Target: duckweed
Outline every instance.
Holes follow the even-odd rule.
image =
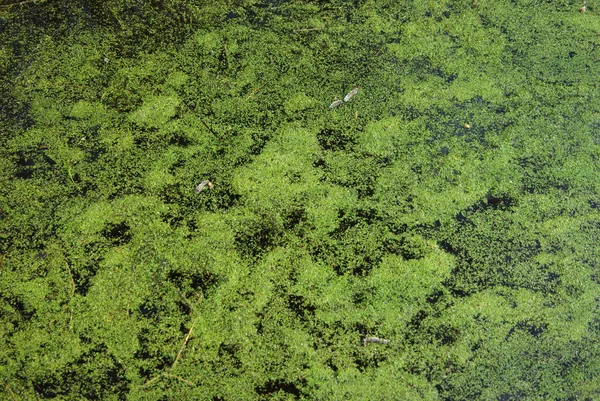
[[[324,2],[248,0],[208,2],[169,0],[160,2],[80,0],[68,3],[52,0],[0,6],[0,371],[4,399],[203,400],[390,400],[595,399],[600,397],[600,264],[600,126],[598,4],[587,0],[585,14],[570,2],[490,1],[335,1]],[[358,85],[361,92],[344,106],[329,110],[330,103]],[[385,346],[362,346],[365,337],[390,340]],[[193,191],[202,179],[214,184],[209,191]]]

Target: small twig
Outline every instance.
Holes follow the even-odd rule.
[[[174,378],[184,382],[189,385],[194,386],[194,383],[188,380],[178,376],[166,373],[163,373],[163,376]]]
[[[177,379],[189,385],[194,386],[194,383],[188,380],[178,376],[171,374],[162,372],[145,383],[145,384],[141,386],[144,387],[148,386],[157,380],[162,377],[168,377]]]
[[[297,29],[293,31],[295,32],[304,32],[320,30],[327,29],[324,27],[316,27],[314,28],[309,28]]]
[[[172,371],[178,361],[188,342],[191,336],[194,327],[197,322],[201,316],[199,312],[197,316],[194,320],[181,347],[174,360],[169,370]],[[157,380],[162,376],[175,378],[193,386],[195,384],[190,381],[170,373],[162,372],[145,383],[141,387],[145,387]],[[184,296],[180,293],[183,299],[190,305],[191,309],[195,311],[197,309],[191,305]],[[196,304],[201,302],[202,298],[200,298]],[[175,287],[179,291],[179,290]]]
[[[248,95],[246,100],[248,100],[256,93],[265,86],[266,86],[267,83],[265,82],[264,84],[256,88]]]
[[[169,281],[167,282],[176,290],[183,301],[187,304],[191,311],[189,314],[191,314],[191,312],[196,312],[195,306],[187,299],[176,285]]]
[[[69,165],[67,168],[68,175],[70,179],[70,180],[75,187],[79,192],[81,192],[81,188],[75,183],[73,173],[71,169],[72,165]]]
[[[218,135],[206,124],[203,120],[199,118],[200,122],[206,127],[208,131],[216,137],[218,137]]]
[[[143,385],[142,387],[145,387],[149,385],[153,382],[160,378],[162,375],[162,373],[149,380],[144,384]]]
[[[0,10],[2,9],[6,9],[12,6],[19,5],[27,4],[28,3],[32,3],[41,0],[22,0],[24,1],[20,1],[10,4],[8,4],[0,5]]]
[[[170,369],[173,370],[174,367],[180,357],[190,338],[192,333],[192,331],[197,321],[200,316],[198,316],[193,322],[183,343]]]
[[[17,397],[16,396],[6,381],[3,378],[3,383],[8,391],[12,397],[14,401],[18,401]]]
[[[221,53],[222,54],[225,61],[226,66],[225,67],[226,69],[229,68],[229,59],[227,55],[227,53],[226,42],[223,42],[223,49]]]
[[[180,292],[180,295],[188,304],[192,310],[192,311],[196,312],[197,316],[192,323],[190,328],[184,341],[176,357],[171,366],[170,370],[174,370],[173,369],[181,355],[187,344],[191,336],[194,327],[197,322],[201,316],[199,312],[198,312],[196,308],[202,300],[202,297],[199,298],[196,303],[196,307],[192,306],[186,298]],[[179,291],[177,288],[176,289]]]
[[[68,273],[69,273],[70,278],[71,282],[71,291],[69,305],[70,314],[69,325],[69,330],[73,331],[72,330],[73,328],[72,324],[73,318],[73,311],[71,302],[73,298],[75,292],[75,288],[76,288],[73,276],[69,265],[68,262],[66,264]]]
[[[34,385],[32,381],[31,383],[31,387],[33,388],[34,393],[36,397],[36,400],[39,400],[38,392],[35,385]]]
[[[129,297],[127,303],[127,312],[126,316],[129,317],[131,308],[131,293],[135,291],[135,264],[132,264],[131,269],[131,278],[132,284],[130,288],[130,292]]]
[[[75,284],[74,280],[70,267],[68,263],[66,263],[67,269],[70,277],[71,283],[71,297],[75,296],[74,295],[75,289]]]

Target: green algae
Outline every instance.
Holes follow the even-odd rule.
[[[465,2],[451,1],[363,2],[230,1],[211,5],[175,0],[146,4],[135,1],[77,2],[65,7],[51,0],[3,9],[0,22],[0,129],[7,134],[0,137],[0,374],[6,399],[205,399],[209,400],[262,399],[593,399],[600,394],[598,341],[600,142],[599,126],[597,5],[588,2],[586,14],[566,2]],[[327,106],[358,85],[359,94],[336,109]],[[368,335],[389,339],[389,345],[360,343]],[[194,189],[201,180],[210,180],[214,187],[195,194]]]

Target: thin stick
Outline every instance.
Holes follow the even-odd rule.
[[[191,336],[194,327],[201,315],[200,314],[195,307],[192,306],[183,295],[184,294],[179,293],[182,297],[188,304],[192,310],[193,311],[197,313],[197,316],[192,323],[192,324],[184,341],[170,369],[170,370],[174,370],[173,369],[181,355],[189,340]],[[198,306],[202,300],[202,297],[196,301],[196,306]],[[178,291],[177,287],[175,287]]]
[[[162,374],[160,374],[156,376],[145,383],[142,387],[148,386],[149,385],[153,382],[160,378]]]
[[[163,376],[174,378],[182,381],[189,385],[194,386],[194,385],[195,384],[188,380],[178,376],[166,373],[163,373]]]
[[[71,281],[71,297],[75,296],[74,295],[75,289],[75,284],[71,270],[69,265],[68,263],[66,264],[67,268]]]
[[[188,342],[191,336],[194,327],[201,315],[198,312],[198,316],[194,319],[185,339],[171,366],[169,370],[173,370],[174,367],[178,361]],[[161,373],[148,381],[141,387],[145,387],[157,380],[162,376],[175,378],[193,386],[194,383],[178,376],[164,372]],[[180,292],[180,294],[182,297],[190,306],[194,311],[196,310],[187,300]],[[197,304],[201,302],[202,298],[196,303]],[[177,287],[175,287],[178,291]]]
[[[248,95],[247,100],[248,100],[256,93],[266,85],[267,83],[265,82],[264,84],[256,88]]]
[[[315,28],[311,28],[297,29],[293,31],[295,32],[304,32],[320,30],[327,29],[323,27],[316,27]]]
[[[145,383],[142,387],[145,387],[151,384],[157,380],[162,377],[168,377],[177,379],[189,385],[194,386],[194,383],[188,380],[176,375],[165,373],[160,373]]]
[[[206,124],[203,120],[199,118],[200,122],[207,128],[207,130],[211,133],[216,137],[218,137],[218,135]]]
[[[127,303],[127,312],[126,316],[129,317],[131,308],[131,298],[132,292],[135,292],[135,264],[132,264],[131,269],[131,280],[132,284],[129,293],[129,297]]]
[[[173,370],[174,367],[181,355],[186,345],[190,338],[193,329],[198,319],[197,317],[192,324],[190,330],[189,330],[187,335],[182,346],[179,351],[170,369]]]
[[[38,1],[40,0],[25,0],[23,1],[17,2],[12,4],[0,5],[0,9],[6,8],[17,5],[21,5]]]
[[[189,301],[174,284],[170,282],[168,282],[178,293],[179,295],[185,302],[193,313],[194,312],[197,310],[195,308]]]
[[[16,396],[6,381],[3,378],[3,383],[8,391],[11,395],[14,401],[18,401],[17,397]]]
[[[73,276],[69,265],[67,261],[66,265],[71,281],[71,295],[70,297],[71,299],[69,302],[70,317],[69,322],[69,330],[72,331],[73,327],[72,323],[73,317],[73,311],[71,303],[72,298],[73,298],[75,290],[75,284]]]
[[[36,400],[39,400],[38,391],[37,393],[36,387],[33,383],[32,381],[31,384],[31,385],[33,389],[34,393],[36,397]]]

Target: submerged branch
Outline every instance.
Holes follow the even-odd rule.
[[[191,336],[194,326],[197,321],[199,317],[199,315],[194,321],[191,326],[183,343],[170,369],[172,370],[179,359],[189,340]]]
[[[16,396],[8,384],[5,380],[3,380],[3,384],[4,384],[7,390],[10,394],[13,400],[16,401],[18,400]]]
[[[9,1],[7,3],[9,4],[0,4],[0,10],[4,10],[16,5],[21,5],[29,3],[33,3],[39,1],[43,1],[41,0],[23,0],[19,1],[15,1],[13,2]]]

